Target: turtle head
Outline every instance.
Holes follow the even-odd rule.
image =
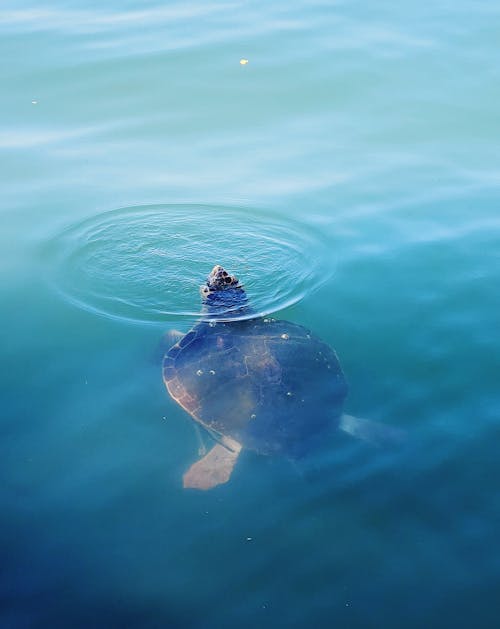
[[[200,287],[200,293],[204,304],[206,308],[211,314],[215,314],[219,313],[221,316],[230,312],[238,311],[246,307],[247,299],[246,294],[236,275],[231,275],[220,265],[216,265],[208,275],[206,283]]]
[[[216,265],[212,270],[208,276],[206,284],[202,287],[202,291],[206,293],[210,292],[226,290],[232,288],[241,288],[237,277],[228,273],[221,265]]]

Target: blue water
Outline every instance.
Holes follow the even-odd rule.
[[[0,627],[8,629],[58,627],[202,628],[263,627],[498,627],[500,614],[499,381],[500,188],[498,6],[492,2],[374,3],[287,2],[204,3],[5,1],[0,10],[1,333]],[[408,438],[400,448],[375,447],[338,434],[312,457],[305,472],[282,459],[243,452],[229,483],[209,492],[183,491],[182,475],[197,457],[198,444],[190,421],[164,390],[156,349],[164,331],[190,329],[200,308],[198,287],[216,262],[239,274],[257,311],[307,326],[337,351],[349,384],[346,412],[404,430]]]

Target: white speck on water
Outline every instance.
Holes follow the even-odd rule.
[[[210,327],[214,327],[216,326],[216,322],[214,321],[210,321],[209,324]]]
[[[38,103],[38,101],[36,100],[32,100],[31,103],[33,105],[37,105]]]
[[[294,394],[290,391],[289,391],[285,394],[290,397]]]
[[[199,376],[203,375],[203,370],[199,369],[196,372],[197,375]]]
[[[215,375],[216,371],[215,373],[215,370],[211,370],[209,371],[210,375]]]
[[[289,335],[285,333],[281,335],[281,338],[285,340],[288,340],[289,339]]]
[[[250,419],[252,420],[256,418],[256,414],[251,414]]]
[[[249,62],[249,60],[245,58],[241,58],[243,59],[240,59],[240,65],[247,65]]]
[[[247,536],[246,541],[251,541],[254,539],[252,537],[248,537]]]

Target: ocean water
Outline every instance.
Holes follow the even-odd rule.
[[[415,627],[498,627],[500,615],[500,467],[498,449],[500,434],[500,143],[499,6],[492,2],[336,2],[293,0],[285,4],[258,1],[186,3],[5,0],[0,10],[1,356],[0,626],[4,629],[49,628]],[[337,351],[350,386],[345,411],[404,431],[408,437],[400,447],[377,447],[337,434],[309,459],[307,474],[282,459],[243,452],[229,483],[206,493],[182,489],[182,475],[197,456],[198,443],[187,415],[168,396],[161,379],[157,345],[166,330],[188,331],[200,309],[198,287],[216,262],[239,274],[257,311],[307,326]]]

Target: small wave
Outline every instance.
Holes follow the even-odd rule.
[[[323,269],[326,244],[321,234],[311,227],[287,218],[251,208],[198,205],[177,205],[161,204],[123,208],[104,213],[70,226],[48,244],[50,280],[66,299],[84,308],[106,316],[136,322],[163,322],[167,320],[192,319],[200,316],[199,288],[214,264],[221,264],[239,277],[245,287],[255,314],[270,314],[295,303],[314,290],[330,276],[332,269]]]

